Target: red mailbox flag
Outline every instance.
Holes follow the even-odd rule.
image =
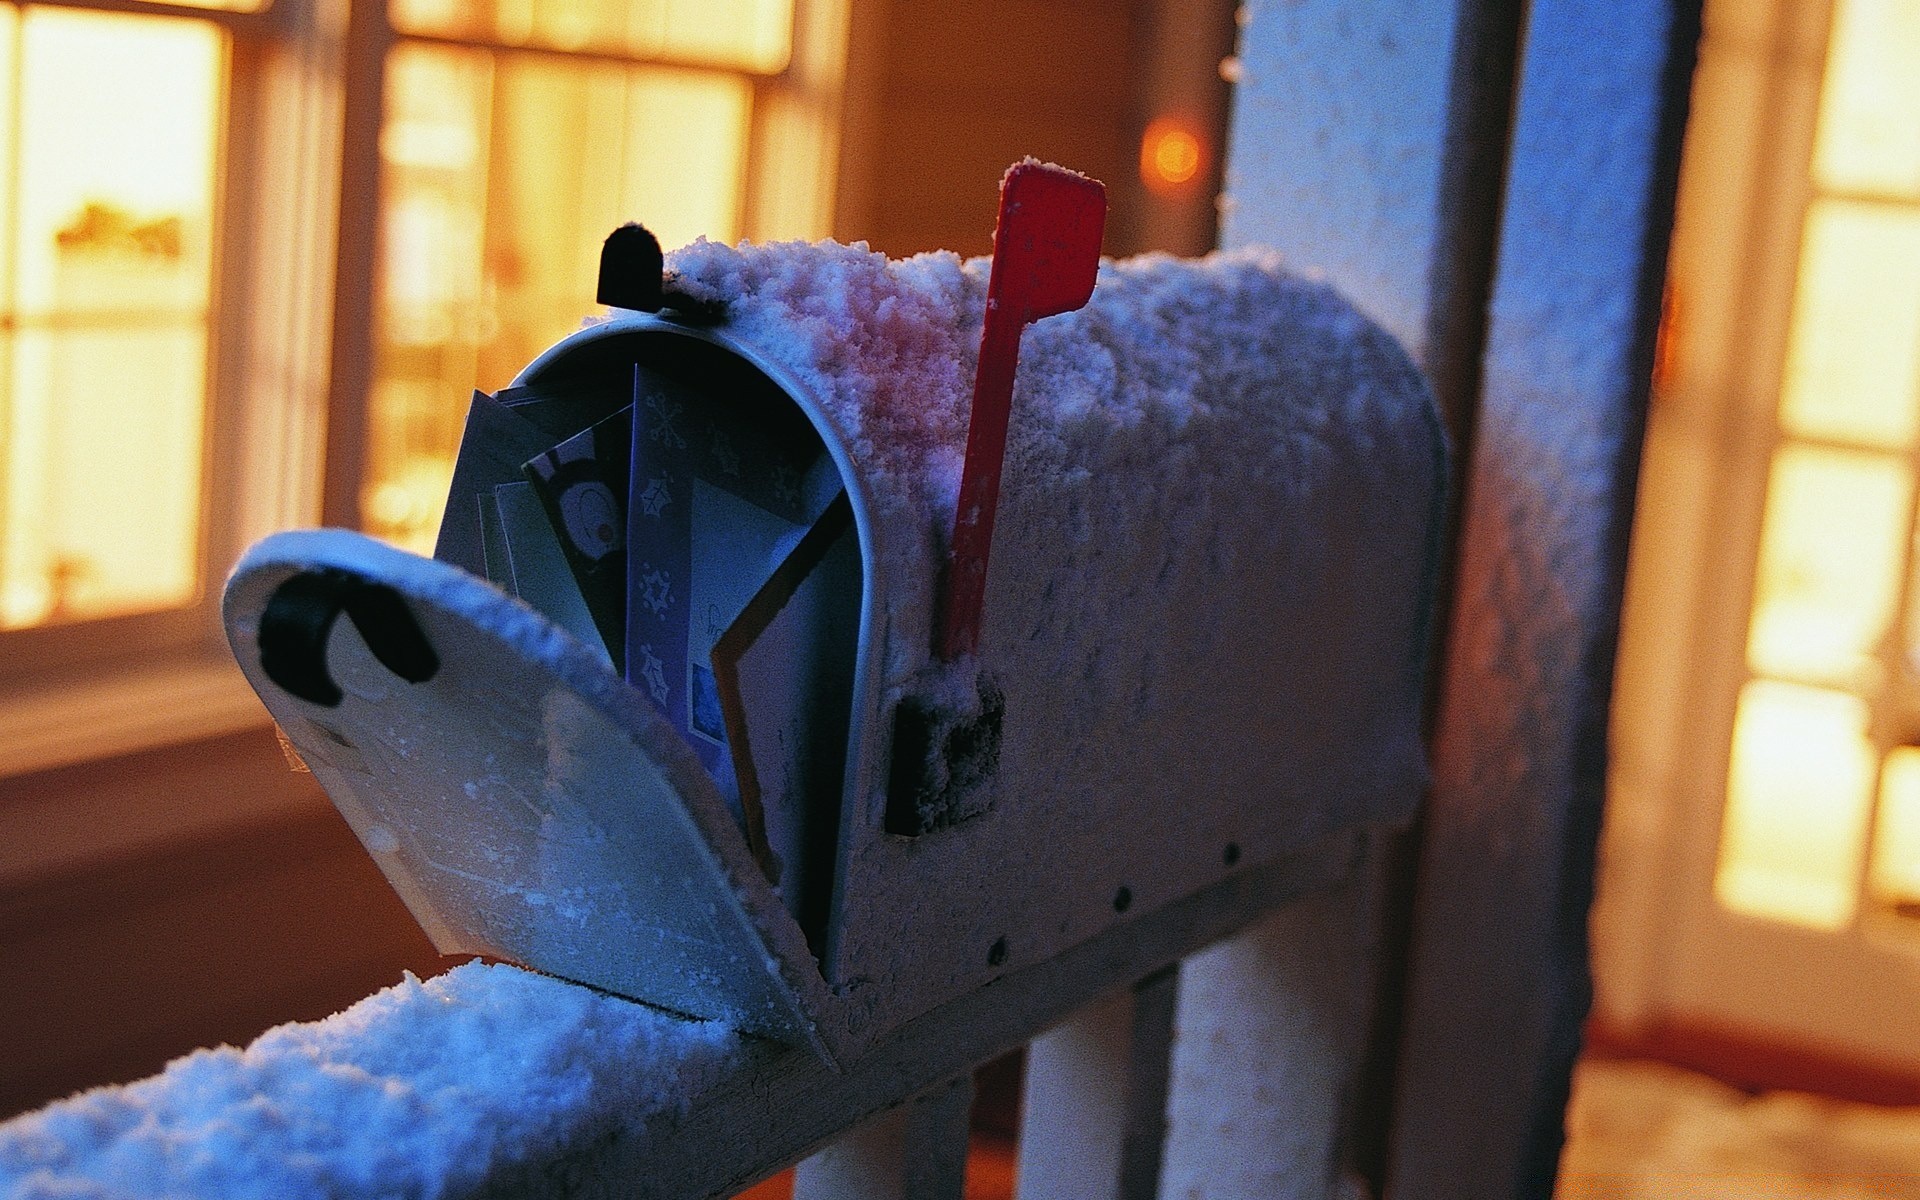
[[[1095,285],[1106,210],[1105,188],[1100,181],[1030,158],[1010,168],[1003,181],[966,453],[946,571],[944,599],[935,648],[940,660],[952,661],[977,649],[990,548],[998,499],[1021,332],[1032,321],[1083,307]]]

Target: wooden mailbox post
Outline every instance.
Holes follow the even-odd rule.
[[[1585,926],[1603,794],[1608,700],[1636,472],[1700,10],[1689,0],[1379,3],[1252,5],[1235,112],[1225,242],[1270,244],[1332,279],[1406,344],[1433,382],[1455,431],[1459,517],[1436,696],[1434,789],[1411,836],[1379,858],[1379,938],[1351,955],[1379,1006],[1364,1046],[1347,1049],[1364,1067],[1352,1146],[1373,1182],[1392,1197],[1539,1197],[1553,1189],[1568,1081],[1589,996]],[[1245,988],[1263,967],[1227,972]]]

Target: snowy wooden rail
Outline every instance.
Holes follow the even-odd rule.
[[[1626,533],[1699,7],[1671,0],[1589,5],[1570,0],[1347,0],[1319,5],[1254,4],[1242,38],[1225,242],[1269,245],[1330,280],[1404,344],[1438,391],[1462,451],[1457,549],[1436,696],[1433,791],[1413,833],[1369,829],[1227,879],[919,1016],[836,1071],[809,1055],[506,967],[466,966],[425,985],[410,981],[323,1023],[274,1031],[246,1051],[201,1052],[153,1080],[77,1098],[0,1127],[0,1182],[17,1194],[727,1196],[796,1161],[802,1200],[958,1197],[971,1070],[1011,1047],[1030,1045],[1019,1167],[1023,1200],[1089,1197],[1329,1198],[1369,1187],[1396,1197],[1537,1197],[1551,1193],[1567,1082],[1586,999],[1584,922],[1601,797],[1605,723]]]
[[[619,1194],[658,1197],[727,1196],[835,1142],[799,1166],[798,1200],[959,1199],[965,1169],[973,1073],[979,1066],[1042,1035],[1027,1070],[1030,1123],[1021,1133],[1023,1194],[1053,1197],[1154,1196],[1161,1165],[1160,1116],[1166,1095],[1175,979],[1166,969],[1289,900],[1332,884],[1358,867],[1359,838],[1343,835],[1336,844],[1230,881],[927,1014],[881,1042],[844,1072],[825,1067],[812,1055],[759,1042],[747,1048],[739,1064],[705,1090],[684,1098],[685,1108],[588,1148],[502,1175],[502,1194]],[[1180,1099],[1205,1112],[1210,1103],[1197,1093]],[[1135,1012],[1151,1009],[1160,1019],[1135,1022]],[[1209,1152],[1227,1151],[1208,1128]],[[602,1184],[577,1190],[587,1178]]]
[[[1310,975],[1328,964],[1298,949],[1320,939],[1299,922],[1191,959],[1187,956],[1310,892],[1339,899],[1347,912],[1364,838],[1348,834],[1305,855],[1251,871],[926,1015],[887,1037],[843,1072],[814,1055],[507,967],[470,964],[424,984],[412,980],[322,1022],[276,1029],[247,1050],[203,1051],[136,1085],[87,1094],[0,1129],[0,1178],[30,1196],[41,1186],[89,1184],[105,1195],[297,1196],[424,1195],[726,1197],[802,1159],[796,1193],[805,1200],[959,1197],[965,1165],[972,1071],[1032,1038],[1021,1159],[1024,1196],[1151,1196],[1163,1169],[1216,1172],[1223,1153],[1254,1169],[1247,1194],[1293,1195],[1284,1180],[1322,1159],[1332,1131],[1327,1108],[1354,998],[1334,988],[1323,1007],[1271,1003],[1313,994]],[[1255,1060],[1268,1083],[1316,1094],[1297,1124],[1217,1118],[1244,1107]],[[1172,1053],[1177,989],[1195,1060],[1176,1064]],[[1352,939],[1339,917],[1319,938]],[[1258,979],[1265,1006],[1237,993]],[[1162,1140],[1162,1116],[1172,1113],[1174,1134]]]

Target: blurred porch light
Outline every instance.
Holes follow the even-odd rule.
[[[1207,148],[1201,136],[1179,117],[1161,116],[1149,122],[1143,134],[1140,155],[1141,178],[1148,190],[1158,195],[1174,195],[1185,191],[1199,176],[1207,158]]]

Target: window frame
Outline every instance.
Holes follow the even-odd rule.
[[[278,360],[298,369],[299,343],[318,334],[316,326],[275,328],[252,305],[271,270],[293,289],[314,284],[312,269],[286,269],[318,259],[313,230],[302,231],[279,210],[310,204],[300,189],[312,176],[312,143],[277,149],[275,123],[308,123],[325,96],[283,86],[329,50],[308,3],[280,1],[253,13],[140,0],[25,0],[16,9],[69,9],[198,21],[224,32],[224,94],[216,136],[200,492],[201,523],[195,562],[197,593],[186,606],[0,631],[0,776],[20,774],[266,723],[265,714],[234,669],[218,621],[219,580],[246,543],[269,529],[313,520],[318,505],[299,502],[301,467],[284,441],[252,446],[249,432],[270,424],[310,423],[318,414],[253,378],[261,360]],[[293,236],[269,259],[258,254],[267,226]],[[295,95],[298,111],[267,113],[269,94]]]
[[[318,525],[360,528],[378,298],[380,161],[387,55],[403,41],[721,71],[751,80],[752,104],[739,216],[742,237],[825,237],[833,230],[833,200],[847,173],[839,155],[856,0],[793,0],[792,53],[778,72],[678,57],[571,52],[482,40],[421,36],[394,30],[384,0],[270,0],[257,12],[238,12],[151,0],[10,0],[18,9],[63,8],[200,20],[226,31],[225,91],[216,161],[197,595],[180,608],[0,631],[0,779],[268,725],[269,717],[235,666],[218,618],[221,580],[248,544],[278,529]],[[793,148],[781,143],[796,114],[810,125]]]
[[[1844,929],[1826,930],[1732,910],[1717,897],[1739,695],[1750,679],[1796,680],[1750,666],[1748,651],[1771,465],[1782,444],[1834,445],[1786,431],[1779,412],[1809,207],[1818,192],[1811,170],[1835,0],[1709,4],[1700,78],[1716,87],[1695,100],[1672,268],[1679,330],[1650,418],[1616,690],[1608,821],[1594,921],[1598,1023],[1616,1036],[1699,1047],[1720,1038],[1811,1047],[1825,1061],[1870,1062],[1895,1073],[1919,1072],[1920,978],[1912,970],[1920,945],[1908,918],[1876,914],[1860,874],[1855,877],[1856,910]],[[1881,691],[1806,678],[1808,685],[1880,702]],[[1880,803],[1878,762],[1887,749],[1870,726],[1875,781],[1867,801],[1871,815]],[[1864,829],[1862,873],[1870,869],[1875,828]],[[1910,618],[1897,600],[1892,628]]]
[[[385,0],[353,4],[347,34],[347,94],[343,130],[341,203],[337,239],[340,278],[366,279],[367,285],[337,299],[332,334],[328,439],[322,509],[326,526],[365,528],[361,491],[367,476],[366,444],[376,358],[382,186],[379,140],[385,104],[386,62],[394,47],[408,43],[507,56],[545,56],[576,62],[714,72],[747,80],[751,89],[750,114],[736,224],[740,236],[757,241],[825,237],[833,230],[833,201],[841,169],[839,143],[845,97],[853,0],[792,0],[791,46],[786,63],[777,70],[758,69],[693,55],[647,55],[602,46],[568,49],[482,37],[427,34],[396,29]],[[814,127],[814,152],[779,147],[773,131],[783,112],[803,111]],[[770,196],[803,190],[792,185],[811,176],[813,194],[796,205],[776,205]]]

